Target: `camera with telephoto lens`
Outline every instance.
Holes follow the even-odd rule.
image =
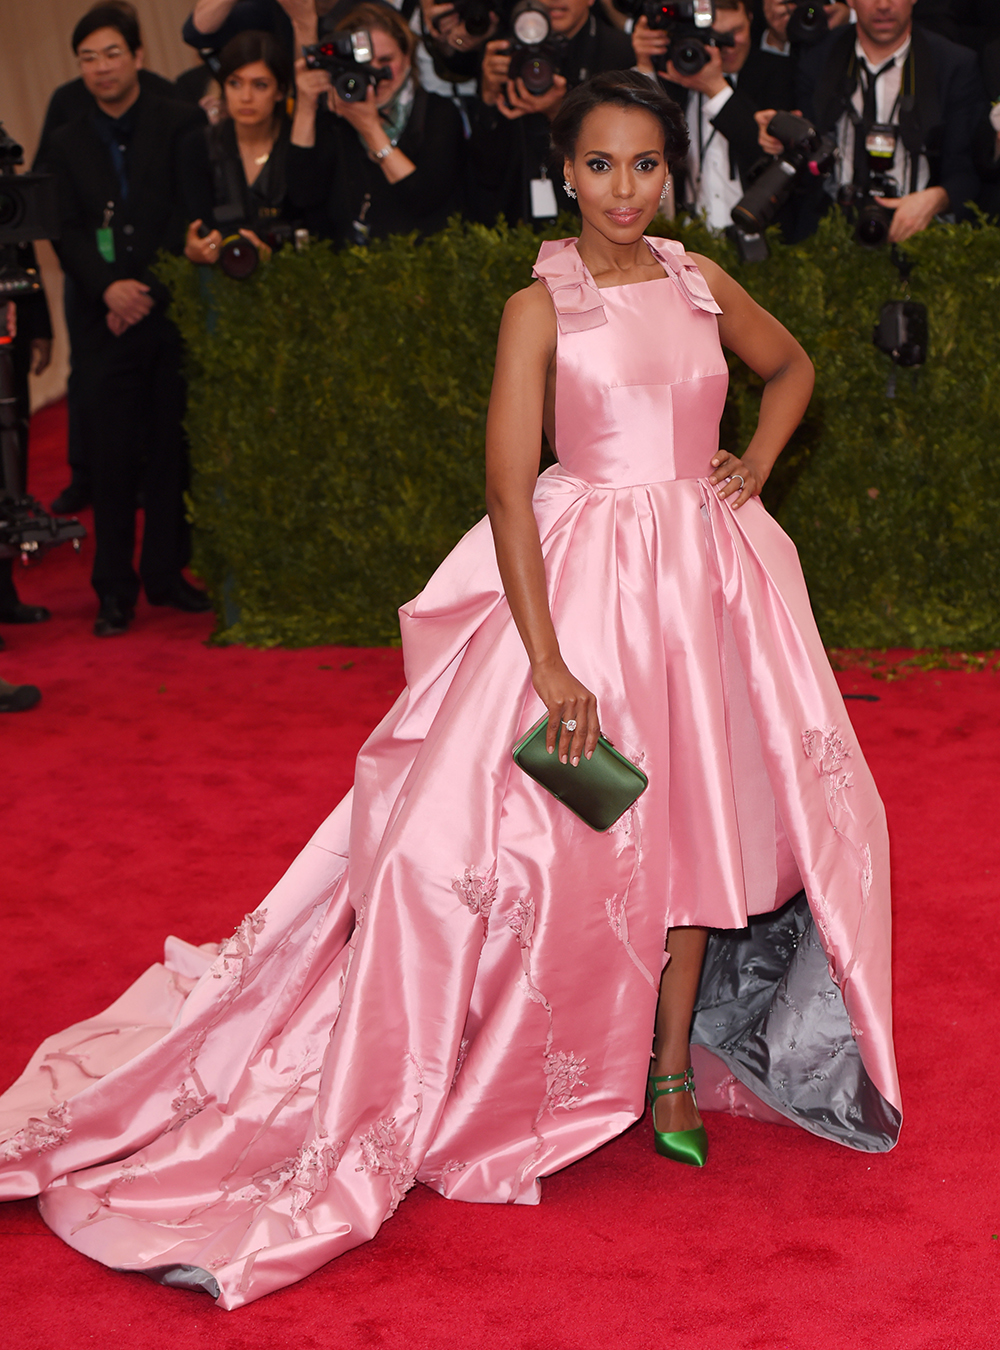
[[[23,163],[23,148],[8,135],[0,122],[0,469],[3,473],[0,494],[0,558],[20,557],[24,563],[61,543],[71,542],[77,550],[87,530],[74,518],[52,516],[26,490],[22,472],[16,408],[16,389],[12,351],[13,339],[7,334],[7,302],[31,298],[43,290],[36,268],[21,266],[17,246],[42,239],[57,239],[61,233],[55,179],[47,174],[16,174],[16,167]]]
[[[510,58],[507,78],[512,82],[519,78],[530,95],[541,96],[552,88],[556,75],[561,74],[561,66],[568,44],[567,39],[553,32],[547,10],[536,0],[519,0],[511,12],[508,43]]]
[[[901,195],[899,184],[890,174],[895,154],[897,133],[895,127],[883,124],[875,124],[865,134],[865,147],[868,171],[868,181],[865,187],[853,184],[843,186],[838,193],[838,201],[848,218],[854,222],[856,242],[865,247],[876,248],[887,242],[894,212],[874,199],[880,198],[896,199]],[[859,127],[855,134],[862,134]]]
[[[344,102],[365,102],[369,88],[391,78],[391,71],[380,65],[375,65],[371,37],[365,29],[351,32],[334,32],[315,44],[303,46],[303,54],[308,69],[321,69],[329,72],[334,90]]]
[[[785,0],[792,9],[788,22],[786,37],[789,43],[801,46],[814,45],[829,33],[829,25],[823,4],[808,0]]]
[[[781,142],[783,151],[762,169],[731,213],[735,226],[746,233],[759,234],[772,223],[798,184],[812,177],[823,178],[833,169],[838,153],[835,141],[830,137],[821,137],[809,121],[796,114],[779,110],[767,126],[768,134]]]
[[[222,238],[218,251],[217,265],[226,275],[235,280],[244,281],[254,274],[260,261],[260,252],[253,240],[236,230]],[[265,229],[258,220],[254,231],[263,244],[274,253],[291,241],[297,252],[307,247],[308,231],[283,222],[277,222]],[[227,212],[224,207],[216,209],[216,220],[225,229],[224,218]],[[199,237],[207,237],[212,228],[204,223],[197,231]]]
[[[714,31],[715,9],[714,0],[614,0],[615,8],[636,20],[644,16],[651,30],[667,30],[670,35],[670,44],[666,52],[653,60],[654,68],[663,73],[671,61],[680,75],[695,76],[709,61],[709,49],[735,46],[734,36],[729,33],[718,33]]]

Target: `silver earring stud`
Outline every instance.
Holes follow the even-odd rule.
[[[672,186],[671,179],[667,177],[664,182],[663,188],[660,195],[660,200],[664,202],[670,194]]]
[[[571,199],[576,200],[577,196],[577,192],[570,183],[568,179],[564,179],[564,185],[563,185],[565,194]]]

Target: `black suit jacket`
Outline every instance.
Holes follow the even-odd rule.
[[[60,128],[51,138],[46,167],[56,175],[60,199],[61,237],[55,245],[62,265],[77,287],[82,308],[92,323],[104,324],[103,292],[116,279],[135,278],[149,284],[159,304],[166,304],[167,292],[148,270],[159,250],[182,251],[186,226],[179,181],[179,148],[181,139],[199,120],[198,110],[178,101],[142,92],[133,107],[135,120],[128,155],[129,194],[122,203],[117,174],[95,124],[96,108]],[[105,262],[98,249],[96,235],[109,202],[115,203],[111,223],[115,247],[115,262]]]
[[[34,170],[44,170],[52,135],[61,127],[86,115],[94,106],[93,98],[87,90],[82,78],[79,77],[58,87],[51,96],[47,109],[33,165]],[[173,82],[151,71],[141,69],[138,74],[141,91],[161,97],[182,99],[184,95]]]
[[[766,53],[757,46],[752,48],[740,72],[732,95],[712,121],[712,125],[728,142],[735,166],[745,187],[750,172],[762,157],[754,113],[762,108],[791,109],[795,93],[795,63],[792,57]],[[697,136],[697,127],[691,125],[691,118],[696,115],[697,101],[685,87],[663,80],[664,90],[677,102],[688,119],[692,137]],[[686,199],[686,186],[682,167],[678,174],[678,201]]]
[[[930,170],[929,186],[942,186],[948,194],[951,211],[961,212],[965,203],[976,196],[979,183],[973,160],[973,142],[986,108],[985,93],[973,52],[916,25],[911,32],[914,63],[914,106],[900,109],[901,133],[911,155],[918,144],[928,161]],[[846,82],[856,39],[853,25],[837,29],[821,44],[801,56],[797,78],[797,105],[821,133],[832,132],[845,110],[850,93]]]
[[[472,131],[469,147],[473,184],[473,212],[477,218],[491,224],[502,213],[511,224],[521,220],[531,223],[530,183],[544,168],[553,183],[559,212],[576,210],[563,192],[561,166],[552,165],[550,146],[550,123],[543,114],[530,114],[513,121],[477,100],[472,110]],[[592,75],[605,71],[629,69],[636,63],[630,38],[600,18],[595,3],[586,23],[568,44],[560,70],[572,89]]]

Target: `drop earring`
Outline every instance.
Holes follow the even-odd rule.
[[[669,174],[664,183],[660,196],[660,202],[665,201],[670,194],[672,187],[672,182]]]
[[[564,179],[564,191],[566,196],[575,201],[577,197],[577,192],[570,183],[568,179]]]

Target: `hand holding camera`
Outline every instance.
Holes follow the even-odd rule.
[[[711,98],[728,88],[723,72],[723,57],[719,46],[706,47],[706,62],[697,72],[689,74],[677,69],[671,59],[667,61],[665,73],[666,78],[682,87],[701,94],[706,98]]]
[[[882,209],[892,213],[887,236],[888,242],[894,244],[900,243],[925,229],[936,215],[949,211],[949,199],[946,191],[940,186],[931,187],[895,198],[873,197]]]

